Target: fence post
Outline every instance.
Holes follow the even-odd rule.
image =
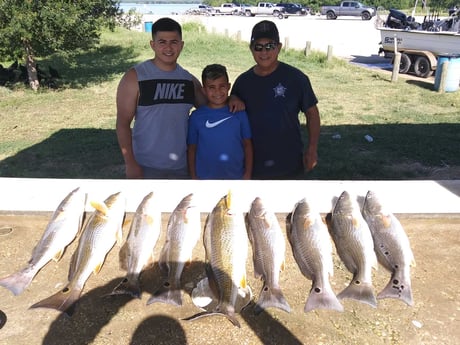
[[[442,66],[440,79],[440,83],[438,91],[440,93],[444,93],[446,84],[446,77],[447,79],[449,61],[445,61]]]
[[[328,45],[327,52],[327,61],[330,61],[332,59],[333,53],[333,49],[332,45]]]
[[[309,56],[309,55],[311,51],[311,41],[307,41],[306,44],[305,48],[304,53],[305,56]]]
[[[391,82],[394,82],[398,80],[399,70],[399,66],[401,63],[401,53],[396,53],[393,62],[393,71],[391,74]]]

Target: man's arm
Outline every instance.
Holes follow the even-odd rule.
[[[243,178],[245,180],[251,179],[253,166],[253,149],[252,140],[250,139],[243,139],[243,143],[245,158],[244,157],[245,163],[245,168]]]
[[[307,109],[305,113],[307,121],[308,141],[308,146],[304,154],[304,166],[306,171],[311,171],[317,164],[318,155],[317,154],[317,149],[319,140],[320,132],[320,118],[319,111],[317,105],[315,105]]]
[[[136,161],[134,155],[132,147],[132,136],[131,123],[134,118],[137,105],[139,90],[136,73],[134,69],[130,69],[122,78],[118,86],[116,98],[117,113],[116,126],[116,130],[119,146],[126,165],[125,169],[127,178],[143,178],[143,173],[142,169]]]

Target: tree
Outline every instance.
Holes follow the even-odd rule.
[[[117,0],[0,0],[0,59],[24,60],[27,70],[29,83],[32,89],[37,90],[39,86],[36,59],[57,52],[69,53],[79,49],[89,49],[99,42],[101,29],[107,27],[113,30],[115,26],[117,17],[120,13]]]

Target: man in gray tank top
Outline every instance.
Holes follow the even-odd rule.
[[[183,48],[182,32],[180,24],[171,18],[161,18],[153,24],[150,46],[154,52],[154,58],[143,62],[128,70],[122,78],[118,86],[116,101],[117,107],[117,116],[116,129],[118,141],[126,166],[126,178],[144,178],[175,179],[188,178],[186,147],[187,128],[189,113],[193,106],[197,107],[207,103],[199,80],[178,64],[177,60]],[[134,124],[131,129],[131,124],[134,119]]]

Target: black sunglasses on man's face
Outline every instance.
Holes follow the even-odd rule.
[[[278,43],[272,42],[268,42],[270,43],[262,44],[254,44],[253,47],[254,51],[259,52],[261,52],[264,48],[266,51],[270,51],[275,49],[278,45]]]

